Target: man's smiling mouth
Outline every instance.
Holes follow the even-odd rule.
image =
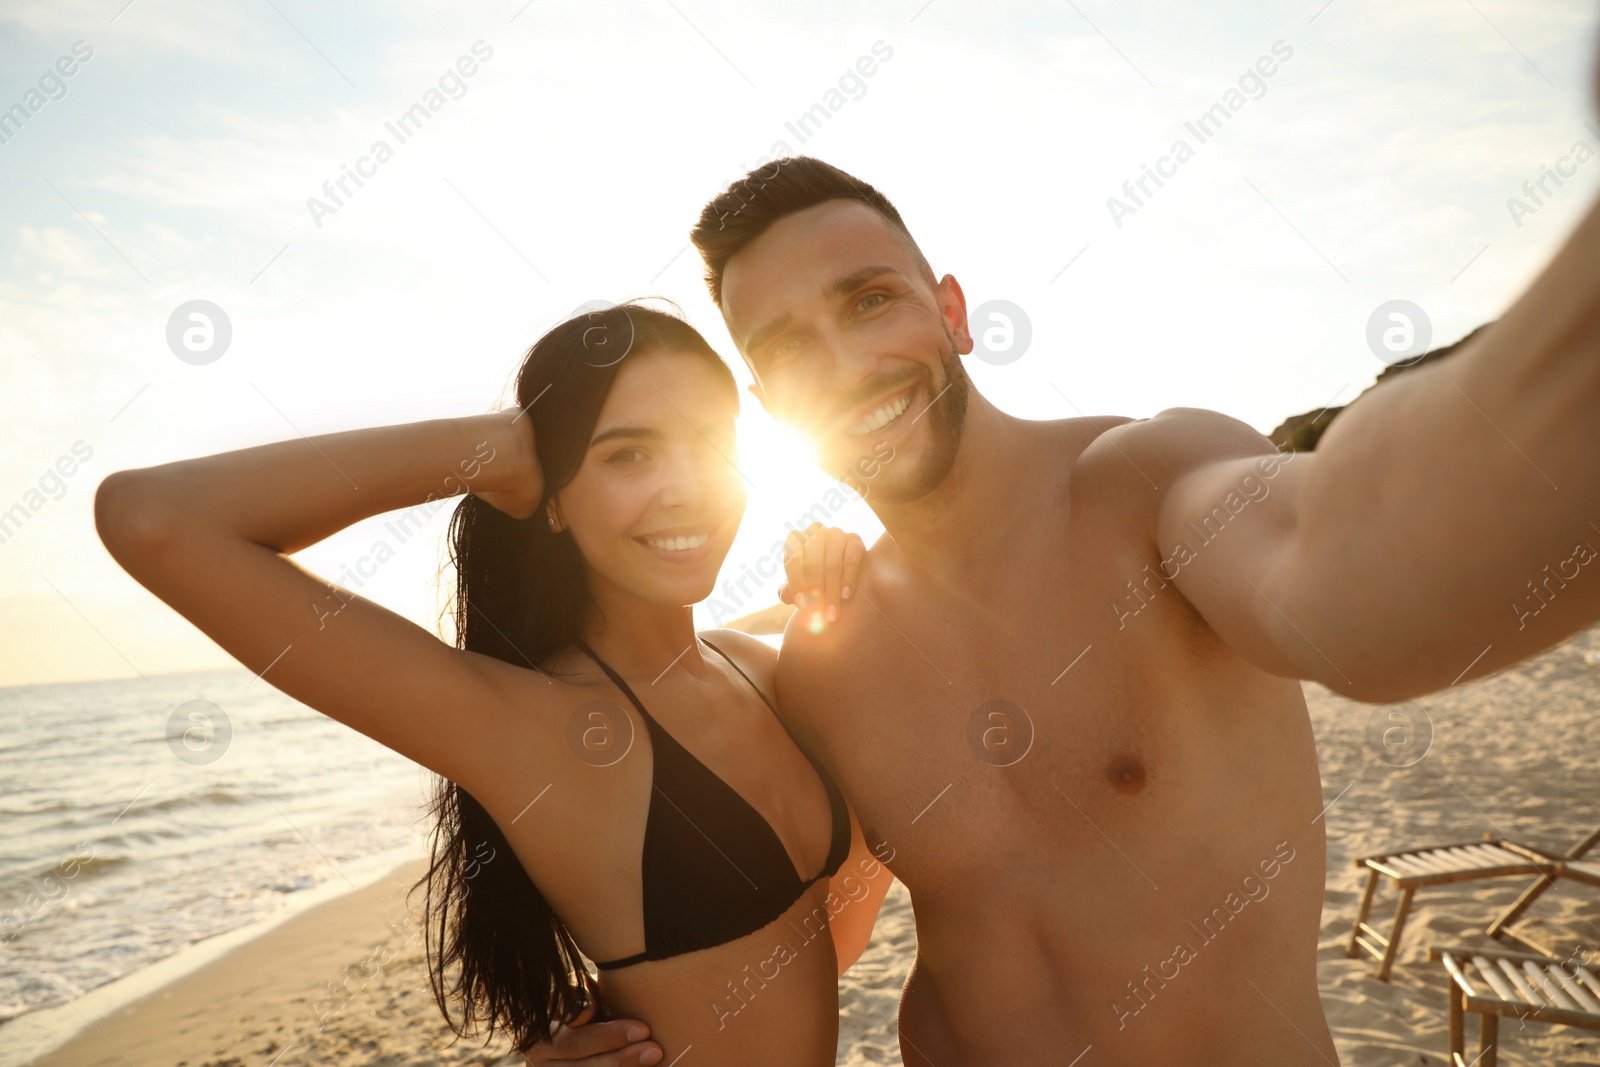
[[[898,398],[882,405],[860,420],[848,426],[850,433],[856,436],[862,436],[882,430],[897,421],[909,406],[914,389],[903,394]]]

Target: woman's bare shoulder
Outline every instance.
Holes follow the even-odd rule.
[[[731,657],[737,666],[746,673],[769,698],[773,695],[778,655],[776,648],[757,637],[743,632],[729,629],[712,629],[700,631],[700,635]]]

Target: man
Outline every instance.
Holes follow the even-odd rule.
[[[1281,455],[1254,429],[1216,412],[1175,408],[1148,419],[1021,420],[1002,413],[970,385],[958,357],[972,350],[964,295],[954,276],[936,277],[893,206],[871,186],[813,158],[771,163],[711,201],[694,231],[711,291],[772,415],[811,434],[831,472],[858,476],[875,457],[867,498],[887,530],[863,562],[852,610],[818,628],[805,604],[787,629],[777,677],[781,713],[837,775],[873,848],[911,892],[919,951],[900,1006],[901,1051],[906,1065],[1336,1064],[1337,1054],[1319,1002],[1315,963],[1325,872],[1319,765],[1299,678],[1369,703],[1397,701],[1488,674],[1541,651],[1600,617],[1600,577],[1547,577],[1583,543],[1600,544],[1600,209],[1592,209],[1530,291],[1464,352],[1386,383],[1341,414],[1312,455]],[[594,1030],[591,1051],[623,1045],[618,1031]]]

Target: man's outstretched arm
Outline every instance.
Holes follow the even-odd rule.
[[[1600,616],[1600,209],[1592,207],[1551,263],[1502,318],[1456,355],[1404,374],[1363,396],[1338,416],[1313,453],[1281,458],[1255,430],[1220,415],[1188,410],[1168,412],[1122,431],[1141,435],[1138,450],[1153,461],[1162,494],[1154,531],[1165,571],[1219,634],[1244,656],[1273,673],[1316,680],[1349,697],[1374,702],[1399,700],[1492,672],[1547,648]]]

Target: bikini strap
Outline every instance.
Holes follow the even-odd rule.
[[[625,694],[636,709],[650,723],[654,725],[655,721],[627,683],[581,638],[576,638],[575,642],[576,646],[595,662],[612,682]]]
[[[636,708],[647,718],[651,717],[633,691],[621,677],[581,638],[576,638],[574,644],[601,668],[608,677],[630,700]],[[738,664],[733,658],[711,641],[703,637],[698,637],[699,640],[716,652],[745,680],[774,715],[778,714],[775,706],[763,691]]]
[[[659,729],[658,725],[628,684],[581,638],[576,638],[575,645],[595,663],[614,684],[620,690],[625,694],[650,727]],[[595,961],[597,969],[604,971],[624,968],[654,958],[649,948],[644,951],[627,957],[605,961]]]
[[[731,656],[707,638],[701,637],[700,640],[715,651],[734,668],[737,673],[755,690],[760,698],[773,714],[777,717],[778,713],[773,703]],[[779,716],[780,725],[783,721]]]
[[[823,871],[805,884],[809,886],[824,877],[831,877],[841,866],[850,848],[850,820],[847,806],[842,793],[833,777],[806,744],[793,734],[771,701],[731,656],[707,638],[701,637],[702,641],[725,659],[757,693],[795,745],[811,764],[818,775],[828,797],[833,824],[832,840]]]

